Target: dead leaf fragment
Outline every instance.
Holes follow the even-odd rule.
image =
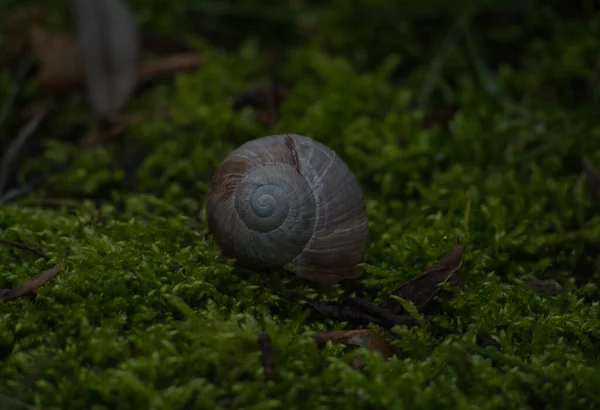
[[[62,34],[52,33],[41,27],[32,27],[30,34],[32,49],[35,57],[39,64],[40,68],[38,78],[42,86],[52,91],[65,91],[77,88],[82,85],[84,74],[84,69],[83,62],[78,47],[76,39]]]
[[[122,0],[74,0],[74,10],[79,48],[84,61],[86,86],[91,104],[99,115],[108,116],[116,114],[124,105],[133,93],[138,81],[141,45],[140,35],[134,15],[128,6]]]
[[[393,296],[397,296],[411,302],[420,310],[438,293],[440,289],[439,285],[450,280],[453,274],[455,274],[462,265],[462,257],[465,247],[459,243],[449,252],[418,276],[404,283],[390,293]],[[381,305],[382,307],[398,313],[403,311],[402,306],[395,300],[391,298]]]
[[[74,91],[84,86],[86,75],[86,69],[81,49],[76,38],[71,36],[50,32],[43,28],[37,26],[31,29],[30,35],[33,53],[40,67],[38,79],[43,87],[52,92],[69,92]],[[192,70],[201,66],[203,62],[202,55],[198,53],[186,52],[177,54],[162,56],[139,64],[136,68],[136,84],[145,83],[161,80],[180,72]],[[134,85],[128,95],[122,98],[128,98],[134,91]],[[103,84],[99,82],[95,85],[99,87]],[[103,93],[102,98],[107,97]]]
[[[339,344],[352,345],[366,348],[372,351],[380,352],[384,358],[391,358],[394,354],[394,350],[381,336],[373,331],[364,329],[359,330],[337,331],[320,332],[313,335],[313,338],[319,346],[323,346],[329,341],[335,344]]]
[[[63,270],[64,265],[62,263],[52,268],[39,273],[26,282],[12,289],[3,289],[0,293],[0,298],[4,301],[13,300],[32,293],[45,284]]]

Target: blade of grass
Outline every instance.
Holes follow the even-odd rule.
[[[483,0],[468,9],[458,17],[437,48],[430,63],[425,80],[419,92],[416,103],[418,108],[426,106],[440,78],[447,55],[451,48],[455,46],[460,37],[471,25],[475,17],[489,0]]]
[[[500,92],[494,81],[492,73],[487,64],[481,55],[480,48],[472,35],[472,30],[467,27],[463,27],[462,34],[465,44],[466,51],[471,61],[481,84],[487,93],[496,98],[500,96]]]

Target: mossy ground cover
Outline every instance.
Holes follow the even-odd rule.
[[[50,260],[7,247],[0,247],[0,288],[12,288],[38,272],[65,261],[65,270],[31,297],[0,304],[0,408],[95,409],[261,409],[378,408],[401,409],[600,409],[600,264],[600,210],[583,171],[582,158],[600,168],[599,76],[600,16],[593,3],[533,2],[493,5],[445,10],[442,5],[416,6],[391,2],[307,2],[296,12],[250,2],[227,3],[136,1],[130,3],[146,29],[188,36],[205,59],[202,67],[140,91],[127,105],[125,113],[170,109],[171,117],[152,119],[132,127],[117,141],[84,150],[72,141],[88,131],[73,119],[91,111],[82,92],[60,97],[45,96],[32,78],[23,83],[18,70],[2,69],[0,79],[11,107],[2,125],[5,134],[15,134],[21,124],[17,108],[44,97],[53,107],[39,129],[44,136],[40,154],[24,163],[17,174],[20,187],[42,173],[49,176],[34,192],[0,205],[0,238],[22,242],[45,251]],[[208,231],[203,209],[210,171],[238,144],[259,136],[290,132],[310,136],[334,148],[355,173],[367,197],[370,236],[362,280],[327,287],[309,283],[284,272],[255,272],[223,258]],[[467,283],[441,291],[422,326],[393,328],[404,357],[385,360],[379,353],[330,344],[320,351],[310,335],[314,332],[352,327],[317,315],[292,295],[332,300],[349,293],[380,302],[396,286],[416,275],[452,248],[457,237],[466,247],[459,274]],[[265,126],[249,108],[236,113],[231,107],[232,96],[274,77],[289,90],[276,121]],[[262,331],[270,335],[277,378],[266,382],[257,337]],[[565,291],[553,297],[540,295],[525,283],[532,279],[556,279]],[[63,3],[47,12],[56,27],[69,27],[68,9]],[[42,198],[70,198],[75,205],[48,206]],[[358,372],[351,364],[358,353],[364,356],[364,368]],[[497,347],[474,349],[482,338],[495,341]],[[131,164],[130,152],[145,153]],[[444,330],[443,335],[432,331],[431,324]]]

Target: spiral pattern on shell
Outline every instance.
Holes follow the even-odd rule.
[[[233,151],[217,168],[210,183],[206,211],[210,230],[224,254],[254,267],[272,268],[281,267],[307,279],[325,283],[336,283],[343,279],[359,277],[362,273],[358,266],[365,254],[368,232],[368,225],[365,202],[360,186],[351,171],[335,152],[319,142],[300,135],[287,134],[263,137],[245,143]]]

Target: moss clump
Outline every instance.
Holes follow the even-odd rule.
[[[380,2],[379,6],[333,2],[329,14],[307,2],[305,13],[316,18],[310,40],[286,30],[286,50],[262,33],[276,33],[286,14],[265,22],[258,35],[233,47],[236,30],[218,46],[195,37],[193,46],[204,53],[205,63],[199,70],[178,75],[173,82],[146,89],[129,102],[128,113],[170,108],[170,119],[153,119],[131,129],[118,142],[84,151],[61,136],[74,126],[70,114],[83,101],[80,94],[58,100],[43,132],[49,135],[40,158],[30,160],[18,175],[23,182],[70,159],[68,168],[55,173],[29,199],[45,196],[77,198],[78,207],[50,207],[16,202],[0,205],[1,237],[44,249],[50,260],[0,246],[0,288],[11,287],[68,256],[65,270],[33,297],[0,304],[0,408],[80,409],[299,408],[481,409],[536,408],[599,408],[600,362],[600,316],[599,291],[600,209],[591,196],[581,165],[583,155],[600,168],[600,127],[597,122],[598,87],[592,76],[599,49],[600,17],[547,4],[539,9],[549,20],[526,8],[521,21],[505,29],[476,23],[442,55],[429,53],[450,28],[434,22],[444,10],[432,5],[430,23],[409,19],[381,20],[396,2]],[[313,137],[335,149],[352,168],[366,193],[371,232],[364,279],[327,288],[308,283],[283,272],[268,274],[246,270],[223,258],[207,230],[203,209],[209,173],[234,147],[251,138],[288,131]],[[310,332],[348,328],[346,324],[310,315],[307,306],[295,302],[297,295],[332,299],[353,291],[377,301],[449,250],[457,236],[468,246],[460,273],[468,284],[439,294],[429,318],[445,335],[436,334],[430,326],[392,329],[407,357],[385,361],[379,354],[329,345],[319,352]],[[249,109],[233,112],[231,97],[275,74],[289,91],[276,122],[266,128]],[[156,2],[132,2],[146,27],[158,30],[191,30],[193,16],[182,17],[180,4],[156,12]],[[265,330],[271,337],[278,379],[265,381],[256,337]],[[541,297],[526,285],[527,279],[557,279],[566,291],[555,297]],[[360,31],[347,28],[362,6],[379,12],[365,15]],[[456,110],[448,123],[432,123],[433,114],[450,105]],[[205,14],[206,23],[235,27],[236,18],[220,20]],[[477,348],[476,342],[484,338],[498,342],[502,350]],[[137,165],[128,169],[126,153],[142,148],[145,155],[133,160]],[[398,42],[373,44],[375,29],[385,38],[396,33]],[[365,359],[362,373],[353,369],[352,361],[359,352]],[[265,56],[265,49],[280,56],[274,66]],[[254,2],[239,2],[251,14]],[[443,60],[441,72],[430,69]],[[477,46],[473,38],[492,46]]]

